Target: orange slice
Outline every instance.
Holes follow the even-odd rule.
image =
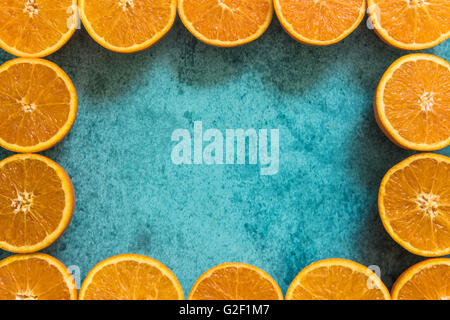
[[[188,30],[199,40],[207,44],[220,47],[232,47],[242,45],[253,41],[262,35],[267,29],[273,17],[273,9],[272,0],[242,0],[238,1],[230,0],[178,0],[178,9],[181,20]]]
[[[105,260],[96,265],[89,273],[84,281],[80,290],[80,300],[183,300],[184,296],[182,288],[178,280],[172,272],[165,266],[161,263],[149,257],[133,254],[125,254],[112,257]]]
[[[196,281],[189,294],[188,300],[283,300],[283,295],[278,285],[272,277],[262,270],[256,267],[242,263],[226,263],[214,267],[206,272]]]
[[[292,0],[274,0],[275,11],[282,26],[288,34],[296,40],[305,44],[321,46],[334,44],[342,40],[354,31],[362,21],[365,14],[366,6],[366,0],[304,0],[300,1]]]
[[[438,259],[430,259],[419,263],[411,267],[402,274],[395,283],[392,290],[392,298],[395,300],[450,300],[450,258],[440,258]]]
[[[11,256],[0,261],[0,300],[77,300],[77,291],[75,282],[68,270],[60,261],[46,254],[38,253],[37,254],[21,255]]]
[[[353,261],[342,259],[329,259],[313,263],[301,271],[293,281],[288,289],[286,296],[286,300],[390,300],[390,295],[388,290],[379,277],[373,271],[366,267]]]
[[[31,152],[39,152],[49,148],[60,142],[69,132],[75,121],[77,110],[77,98],[75,89],[69,77],[55,64],[46,60],[36,59],[19,58],[7,62],[0,67],[0,146],[12,151],[24,153]]]
[[[79,0],[80,14],[83,24],[88,32],[94,40],[107,49],[122,53],[130,53],[140,51],[148,48],[160,40],[171,28],[175,20],[176,14],[176,0]]]
[[[384,176],[380,187],[378,201],[380,216],[386,230],[396,242],[412,253],[424,256],[441,256],[450,254],[450,158],[436,154],[419,154],[408,158],[395,166]]]
[[[450,145],[450,64],[441,58],[427,54],[411,54],[403,57],[396,61],[386,72],[382,78],[377,89],[375,101],[375,115],[379,126],[389,139],[401,147],[414,150],[427,151],[440,149]]]
[[[448,0],[368,0],[369,12],[371,20],[376,32],[383,41],[392,46],[400,49],[409,50],[420,50],[430,48],[437,45],[450,37],[450,6]]]
[[[0,2],[0,47],[6,51],[16,56],[25,57],[43,57],[55,52],[63,46],[71,37],[75,31],[77,26],[77,0],[9,0]]]
[[[0,162],[0,248],[8,251],[20,253],[28,253],[38,251],[51,245],[65,230],[69,224],[73,214],[75,202],[73,186],[69,177],[62,167],[46,157],[34,154],[18,154],[5,159]]]

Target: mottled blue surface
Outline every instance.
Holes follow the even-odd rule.
[[[180,280],[186,295],[198,276],[216,264],[233,261],[250,263],[263,269],[273,276],[285,293],[290,282],[303,267],[316,260],[333,257],[348,258],[367,265],[380,265],[384,282],[389,286],[402,271],[423,258],[412,255],[395,243],[384,230],[378,216],[376,200],[379,183],[387,170],[414,152],[402,150],[389,141],[377,127],[372,110],[373,93],[382,74],[393,61],[407,52],[390,48],[363,24],[353,34],[337,45],[322,48],[305,46],[290,39],[275,18],[269,30],[255,42],[239,48],[225,49],[210,47],[196,40],[178,20],[168,35],[152,48],[138,54],[124,55],[110,52],[96,44],[84,30],[79,30],[64,48],[48,58],[63,68],[73,80],[79,95],[79,111],[75,127],[61,144],[43,154],[57,161],[67,170],[75,186],[77,205],[74,218],[66,233],[46,251],[69,265],[80,265],[82,277],[100,260],[121,253],[140,253],[156,258],[171,268]],[[257,166],[175,166],[171,161],[171,132],[178,128],[191,128],[194,120],[202,120],[204,128],[280,128],[280,172],[274,176],[261,176]],[[450,61],[450,41],[428,51]],[[10,59],[10,55],[0,51],[0,63]],[[11,154],[1,150],[1,159]],[[450,155],[449,147],[440,153]],[[9,255],[2,251],[0,258]]]

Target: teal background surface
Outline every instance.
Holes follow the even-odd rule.
[[[373,115],[373,95],[379,79],[392,62],[408,52],[390,48],[363,24],[350,36],[337,45],[322,48],[305,46],[291,39],[283,30],[275,17],[267,32],[255,42],[241,47],[228,49],[211,47],[196,40],[184,27],[178,19],[169,34],[153,47],[143,52],[129,55],[113,53],[96,44],[83,29],[78,30],[66,46],[48,58],[68,73],[77,88],[79,100],[79,111],[75,126],[62,143],[43,154],[60,163],[72,178],[76,193],[76,210],[71,224],[64,235],[45,251],[69,265],[79,265],[82,279],[95,264],[108,257],[123,253],[137,253],[151,256],[168,266],[180,280],[186,296],[194,282],[205,270],[224,262],[246,262],[261,268],[273,276],[284,292],[298,272],[313,261],[335,257],[346,258],[368,265],[379,265],[384,283],[389,287],[404,269],[425,258],[411,254],[394,242],[384,230],[377,212],[377,194],[380,181],[388,169],[414,152],[402,150],[387,139],[378,128]],[[171,134],[176,128],[191,128],[195,120],[202,120],[204,128],[280,129],[280,172],[273,176],[261,176],[258,165],[216,166],[175,166],[171,160]],[[426,51],[450,60],[450,41]],[[2,51],[0,57],[1,64],[13,57]],[[0,159],[12,154],[1,149]],[[439,153],[450,155],[449,147]],[[0,252],[1,259],[10,253]]]

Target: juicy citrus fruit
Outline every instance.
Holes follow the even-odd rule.
[[[159,262],[151,258],[144,256],[132,254],[125,254],[112,257],[105,260],[96,265],[89,273],[84,281],[80,290],[80,300],[184,300],[184,295],[180,283],[172,272],[165,266]]]
[[[123,53],[129,53],[143,50],[151,46],[161,39],[171,28],[175,20],[176,14],[176,0],[79,0],[80,14],[83,24],[88,32],[94,40],[104,47],[110,50]]]
[[[375,116],[380,127],[389,139],[401,147],[414,150],[427,151],[440,149],[450,145],[450,64],[441,58],[427,54],[411,54],[403,57],[396,61],[386,72],[382,78],[377,89],[375,101]]]
[[[380,279],[373,271],[366,267],[353,261],[342,259],[329,259],[319,261],[311,264],[301,271],[293,281],[288,289],[286,296],[286,300],[390,300],[390,295],[388,290]]]
[[[222,47],[232,47],[242,45],[253,41],[262,35],[268,27],[272,19],[273,13],[273,9],[272,0],[205,0],[201,1],[195,0],[178,0],[178,9],[181,20],[188,30],[199,40],[207,44]]]
[[[57,164],[46,157],[34,154],[18,154],[5,159],[0,162],[0,248],[8,251],[20,253],[28,253],[38,251],[52,244],[65,230],[69,224],[73,214],[75,201],[73,187],[70,179],[66,172]]]
[[[296,40],[305,44],[321,46],[334,44],[342,40],[354,31],[361,22],[365,14],[366,6],[366,0],[305,0],[301,1],[291,0],[274,0],[275,11],[282,26],[288,34]]]
[[[0,47],[10,53],[17,56],[24,57],[43,57],[49,55],[62,47],[71,37],[75,31],[77,26],[77,0],[5,0],[0,2]]]
[[[424,256],[441,256],[450,254],[450,158],[436,154],[419,154],[408,158],[395,166],[384,176],[380,187],[378,201],[380,216],[386,230],[396,242],[412,253]]]
[[[70,130],[75,120],[77,109],[77,98],[75,89],[69,77],[57,66],[53,63],[45,60],[37,59],[19,58],[7,62],[0,67],[0,146],[12,151],[25,153],[30,152],[39,152],[53,146],[62,140]]]
[[[77,291],[75,282],[68,270],[60,261],[46,254],[39,253],[35,254],[10,256],[0,262],[0,300],[77,300]]]
[[[262,270],[256,267],[247,264],[239,263],[226,263],[214,267],[206,272],[196,281],[189,294],[188,300],[283,300],[283,295],[278,285],[272,277]]]
[[[411,267],[400,276],[395,283],[392,290],[392,298],[395,300],[450,300],[450,258],[439,258],[437,259],[430,259],[419,263]]]
[[[412,50],[421,50],[435,46],[449,38],[450,34],[450,6],[448,0],[368,0],[369,12],[371,20],[376,32],[384,42],[399,49]]]

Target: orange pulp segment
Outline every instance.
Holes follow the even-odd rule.
[[[214,267],[203,274],[194,284],[188,297],[188,300],[283,300],[283,295],[278,285],[272,277],[262,270],[251,265],[240,263],[226,263]]]
[[[75,282],[68,270],[60,261],[46,254],[38,253],[37,254],[21,255],[14,255],[0,261],[0,300],[77,300],[77,291]]]
[[[419,154],[410,157],[390,169],[383,179],[380,187],[378,201],[380,217],[386,230],[395,241],[412,253],[424,256],[441,256],[450,254],[450,158],[436,154]]]
[[[378,276],[370,269],[353,261],[342,259],[329,259],[316,262],[310,265],[301,271],[293,281],[288,289],[286,296],[286,300],[390,300],[390,295],[388,290]]]
[[[296,40],[305,44],[321,46],[334,44],[342,40],[354,31],[361,22],[365,14],[366,4],[366,0],[305,0],[301,1],[291,0],[274,0],[275,11],[282,26],[288,34]]]
[[[31,152],[39,152],[49,148],[60,142],[67,134],[73,126],[77,111],[77,97],[75,89],[69,77],[54,63],[40,59],[19,58],[7,62],[0,67],[0,146],[12,151],[24,153]]]
[[[160,40],[171,28],[175,20],[176,14],[176,0],[79,0],[80,14],[83,24],[88,32],[94,40],[104,47],[110,50],[123,53],[129,53],[143,50],[151,46]]]
[[[106,259],[95,266],[89,273],[84,281],[80,290],[80,300],[184,300],[184,295],[180,283],[173,273],[165,266],[159,262],[151,258],[144,256],[132,254],[123,254]]]
[[[222,47],[232,47],[242,45],[253,41],[262,35],[268,27],[272,19],[273,13],[273,7],[272,0],[205,0],[201,1],[195,0],[178,0],[178,9],[181,20],[188,30],[199,40],[207,44]]]
[[[0,248],[9,251],[19,253],[28,253],[38,251],[49,246],[62,234],[69,224],[73,214],[75,202],[73,186],[67,173],[57,164],[44,156],[33,154],[18,154],[5,159],[0,162]]]
[[[392,46],[400,49],[409,50],[420,50],[430,48],[444,41],[450,37],[450,6],[448,0],[368,0],[369,12],[371,20],[376,32],[384,42]]]
[[[375,101],[375,113],[378,124],[389,139],[403,148],[424,151],[438,150],[450,145],[450,64],[441,58],[427,54],[410,54],[399,59],[391,65],[382,78],[377,89]]]

